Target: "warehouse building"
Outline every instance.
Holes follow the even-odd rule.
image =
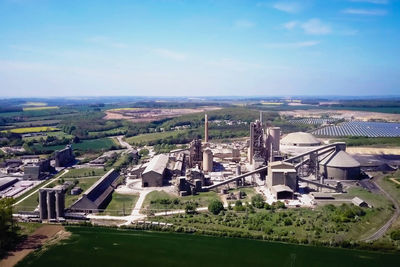
[[[93,212],[98,212],[106,207],[111,198],[113,192],[120,174],[113,169],[112,169],[108,172],[87,190],[83,194],[76,202],[71,205],[70,209],[71,211],[92,213]]]
[[[168,155],[162,154],[160,154],[152,158],[145,170],[143,171],[142,176],[142,186],[145,187],[161,187],[163,184],[163,182],[166,177],[166,172],[169,158]]]
[[[360,163],[347,153],[342,150],[338,150],[340,151],[336,151],[329,155],[320,162],[320,173],[325,179],[344,180],[354,180],[359,179],[360,175]]]
[[[50,159],[44,159],[34,163],[28,163],[28,164],[24,166],[24,179],[29,180],[37,180],[46,173],[52,172],[54,170],[53,169],[50,164]]]
[[[282,145],[295,146],[317,146],[321,145],[321,142],[312,135],[312,134],[304,132],[297,132],[293,133],[290,133],[283,138],[280,142]]]
[[[271,192],[275,197],[277,199],[293,199],[294,193],[297,188],[297,172],[292,164],[280,161],[278,161],[269,163],[268,168],[268,172],[267,179],[266,183]]]
[[[17,179],[19,178],[11,177],[3,177],[5,178],[0,178],[0,191],[4,190],[11,186],[20,180]]]

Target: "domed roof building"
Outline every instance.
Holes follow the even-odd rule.
[[[299,146],[317,146],[321,145],[321,142],[312,135],[312,134],[304,132],[297,132],[293,133],[290,133],[280,140],[282,145]]]

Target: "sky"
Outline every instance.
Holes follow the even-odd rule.
[[[228,0],[144,0],[140,1],[76,0],[0,0],[0,97],[127,96],[237,96],[350,95],[354,96],[371,95],[400,95],[400,0],[278,0],[274,1]]]

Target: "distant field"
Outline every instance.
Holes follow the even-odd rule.
[[[126,108],[118,108],[110,109],[107,111],[129,111],[140,110],[140,108],[133,108],[130,107]]]
[[[71,266],[72,262],[74,266],[184,266],[294,266],[348,266],[352,267],[359,266],[396,266],[400,259],[400,255],[365,251],[309,246],[252,240],[237,238],[225,238],[196,235],[126,230],[95,227],[67,227],[68,231],[72,232],[72,236],[67,240],[62,241],[58,244],[31,254],[16,266]]]
[[[25,102],[27,103],[21,105],[26,106],[37,106],[35,107],[45,106],[48,104],[44,102]]]
[[[61,131],[55,131],[53,132],[46,132],[46,135],[42,136],[36,136],[28,137],[24,137],[23,140],[29,141],[34,140],[38,141],[39,140],[43,138],[43,139],[47,139],[47,137],[52,136],[56,137],[58,139],[66,138],[67,139],[71,139],[75,136],[67,134]]]
[[[43,110],[58,109],[60,108],[57,106],[39,106],[37,107],[25,107],[24,106],[23,111],[28,111]]]
[[[14,133],[23,134],[28,133],[41,132],[45,132],[58,131],[59,129],[52,127],[25,127],[23,128],[18,128],[7,130],[5,130],[1,132],[6,132],[8,131]]]

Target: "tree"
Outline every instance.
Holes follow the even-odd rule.
[[[5,251],[13,248],[18,240],[17,226],[14,222],[12,214],[12,210],[13,198],[2,198],[0,201],[0,258]]]
[[[252,205],[255,207],[260,209],[264,207],[264,201],[265,201],[263,196],[260,194],[256,194],[258,195],[254,195],[251,199]]]
[[[186,202],[185,209],[185,213],[187,214],[191,214],[196,213],[196,205],[192,202],[188,202],[187,204]]]
[[[214,214],[215,215],[219,214],[223,209],[224,211],[223,203],[221,201],[217,200],[213,200],[213,202],[212,200],[208,207],[208,211]]]

